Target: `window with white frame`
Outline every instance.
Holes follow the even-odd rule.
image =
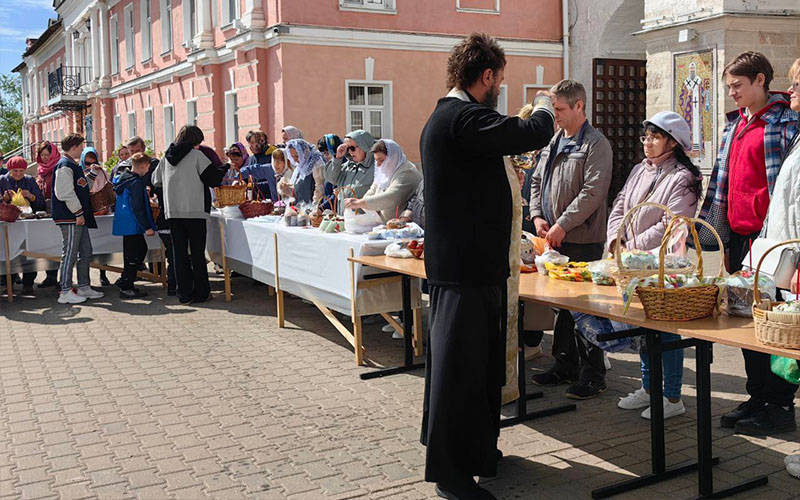
[[[226,143],[231,144],[238,141],[238,132],[239,128],[238,113],[238,103],[236,91],[230,91],[225,93],[225,116],[226,138]]]
[[[186,125],[193,125],[193,126],[197,124],[197,100],[189,100],[186,104],[187,116],[186,121]]]
[[[227,25],[231,23],[240,16],[238,15],[239,9],[239,0],[222,0],[222,12],[223,24]]]
[[[194,39],[194,38],[198,32],[198,21],[197,0],[187,0],[188,11],[187,24],[187,39],[190,40]]]
[[[508,115],[508,103],[507,86],[508,85],[504,84],[500,86],[500,93],[498,97],[497,105],[494,109],[503,115]]]
[[[152,0],[141,0],[140,7],[141,5],[141,13],[140,17],[141,21],[142,61],[149,61],[152,57],[152,30],[151,26],[152,20],[151,4]]]
[[[355,9],[358,10],[372,10],[380,12],[382,11],[395,12],[395,0],[339,0],[339,6],[341,10]]]
[[[163,108],[164,120],[164,133],[165,149],[174,141],[175,133],[174,105],[168,105]]]
[[[152,108],[148,108],[144,110],[145,132],[145,140],[153,141],[154,135],[153,110]]]
[[[113,117],[114,135],[114,148],[119,148],[122,143],[122,133],[121,116],[117,114]]]
[[[136,126],[136,116],[135,111],[130,111],[127,116],[128,118],[128,137],[132,137],[137,135]]]
[[[110,33],[111,49],[110,53],[111,59],[111,73],[115,74],[119,72],[119,34],[117,17],[112,15],[110,22],[109,29]]]
[[[173,32],[172,25],[172,0],[160,0],[160,14],[161,36],[161,53],[164,54],[171,51],[173,46],[172,45]]]
[[[500,14],[500,0],[456,0],[456,11],[461,12],[487,14]]]
[[[134,21],[133,4],[130,4],[125,7],[123,22],[124,22],[126,51],[126,68],[129,69],[133,67],[135,63],[134,58],[135,58]]]
[[[389,137],[388,129],[391,122],[389,86],[385,85],[350,83],[346,86],[348,91],[346,108],[347,126],[347,132],[362,129],[368,131],[374,138]]]

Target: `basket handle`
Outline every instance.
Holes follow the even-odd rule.
[[[630,227],[633,224],[632,217],[639,210],[644,207],[649,206],[661,209],[670,217],[674,217],[673,213],[667,206],[653,202],[642,202],[629,210],[624,216],[617,232],[615,257],[618,269],[621,271],[624,269],[621,258],[622,251],[621,250],[621,239],[627,223]]]
[[[666,252],[670,237],[673,231],[683,223],[687,224],[691,235],[693,239],[698,260],[697,275],[703,276],[704,270],[702,251],[696,227],[696,222],[709,229],[716,238],[720,248],[721,256],[724,256],[724,245],[719,235],[713,227],[707,222],[701,219],[691,218],[684,216],[676,216],[670,221],[662,241],[659,254],[659,278],[658,287],[663,288],[664,277],[665,273],[665,262]],[[721,259],[718,271],[718,277],[723,277],[723,264]]]
[[[785,245],[794,244],[800,244],[800,239],[791,239],[776,244],[771,247],[767,250],[764,253],[761,257],[758,262],[754,279],[754,305],[760,304],[760,293],[758,285],[759,279],[760,270],[761,266],[767,255],[777,248]]]

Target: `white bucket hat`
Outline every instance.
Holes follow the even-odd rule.
[[[645,127],[649,124],[653,124],[668,133],[684,150],[691,151],[691,134],[689,125],[684,118],[672,111],[663,111],[656,114],[642,123]]]

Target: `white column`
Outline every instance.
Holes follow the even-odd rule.
[[[198,32],[194,40],[196,45],[200,48],[213,48],[212,17],[212,10],[211,0],[196,0],[198,20]]]
[[[261,0],[245,0],[245,11],[242,16],[242,20],[245,29],[257,30],[266,28],[266,20],[265,15],[262,9],[262,4]]]
[[[91,29],[90,33],[92,48],[92,80],[96,80],[99,79],[100,73],[100,48],[99,11],[98,9],[93,9],[90,15]]]
[[[74,39],[72,35],[72,31],[68,26],[65,30],[66,43],[65,44],[65,66],[74,66]]]
[[[100,70],[101,79],[100,84],[101,87],[110,87],[110,58],[111,50],[109,36],[109,29],[108,8],[105,1],[98,2],[99,8],[98,14],[99,22],[100,41],[99,46]]]

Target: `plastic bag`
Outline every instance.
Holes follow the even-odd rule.
[[[24,196],[21,189],[18,189],[12,196],[11,200],[11,204],[20,208],[25,207],[30,207],[30,203]]]
[[[414,238],[420,238],[424,236],[424,232],[422,228],[415,223],[412,222],[407,224],[404,228],[398,229],[387,229],[382,225],[374,228],[369,237],[371,239],[396,240]]]
[[[381,217],[376,211],[366,210],[359,214],[350,208],[344,210],[345,227],[347,232],[353,234],[362,234],[372,231],[375,227],[380,226],[383,222]]]
[[[595,284],[609,286],[614,285],[615,281],[612,274],[617,272],[618,269],[615,260],[611,259],[604,259],[598,261],[590,262],[588,265],[588,269],[591,274],[592,280]]]
[[[569,258],[559,253],[558,251],[550,249],[536,257],[534,261],[538,272],[546,276],[548,273],[545,264],[550,263],[558,265],[564,265],[569,262]]]
[[[639,352],[640,345],[640,336],[619,339],[608,341],[601,341],[597,340],[598,334],[618,332],[635,329],[635,326],[584,313],[571,312],[577,328],[585,339],[603,350],[609,352],[619,352],[625,350],[631,350],[635,352]]]
[[[634,270],[643,270],[658,269],[658,257],[647,251],[639,250],[631,250],[629,251],[623,251],[621,257],[622,264],[624,268]]]
[[[409,249],[401,242],[395,242],[390,244],[385,248],[384,253],[386,256],[394,258],[413,258],[413,255]]]
[[[800,384],[800,367],[798,367],[798,361],[794,359],[773,355],[771,355],[771,369],[772,373],[793,384]]]
[[[744,317],[752,317],[752,308],[754,301],[754,285],[755,273],[750,271],[740,271],[728,277],[725,281],[726,292],[723,294],[724,302],[724,307],[729,315]],[[772,278],[760,273],[759,280],[759,290],[762,297],[769,297],[772,301],[776,300],[777,290]]]

